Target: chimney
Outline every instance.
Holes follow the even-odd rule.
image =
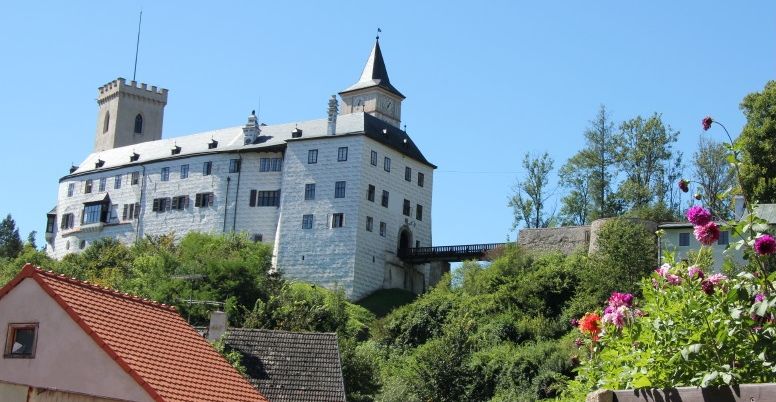
[[[210,342],[218,339],[222,337],[225,333],[227,328],[227,313],[220,311],[212,311],[210,315],[210,322],[208,327],[207,338]]]
[[[741,195],[737,195],[733,197],[734,215],[736,220],[740,220],[744,213],[745,207],[745,198]]]
[[[336,97],[336,95],[332,95],[328,102],[328,120],[327,135],[335,135],[336,130],[336,126],[338,111],[338,103]]]
[[[259,136],[261,131],[258,123],[258,119],[255,113],[255,110],[253,110],[246,124],[243,128],[244,138],[244,144],[246,145],[254,143]]]

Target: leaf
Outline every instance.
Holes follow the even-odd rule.
[[[732,379],[732,375],[730,373],[726,372],[727,373],[722,373],[722,378],[725,384],[730,384]]]
[[[765,316],[766,313],[768,308],[768,303],[766,302],[760,302],[755,304],[759,304],[758,308],[757,306],[756,314],[761,317]]]
[[[738,319],[740,318],[742,313],[742,309],[738,308],[733,308],[731,311],[731,317],[734,319]]]
[[[701,382],[701,387],[706,387],[709,383],[713,381],[717,378],[719,374],[716,370],[712,372],[705,375],[704,376]]]
[[[764,223],[757,223],[753,225],[752,224],[752,229],[757,232],[761,233],[766,231],[769,229],[769,225]]]

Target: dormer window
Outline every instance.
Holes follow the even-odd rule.
[[[140,156],[139,154],[133,152],[133,153],[130,157],[130,162],[134,162],[138,161],[138,160]]]
[[[176,146],[172,148],[171,153],[172,155],[176,155],[180,154],[181,150],[181,147],[176,145]]]
[[[219,142],[213,139],[209,144],[208,142],[208,149],[213,149],[217,148]]]
[[[7,336],[4,353],[4,358],[34,358],[36,347],[38,323],[11,323],[8,327]]]
[[[99,160],[95,163],[95,168],[100,168],[104,166],[105,161],[101,159],[97,159]]]
[[[141,114],[137,114],[135,118],[134,129],[134,133],[137,134],[142,134],[143,132],[143,118]]]

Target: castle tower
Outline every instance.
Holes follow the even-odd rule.
[[[149,89],[145,83],[139,85],[134,80],[127,84],[125,78],[119,78],[99,88],[97,102],[99,107],[97,119],[94,151],[96,152],[128,145],[161,139],[164,108],[167,102],[168,90],[151,86]]]
[[[401,117],[401,103],[405,96],[391,85],[385,65],[379,43],[379,39],[377,39],[358,82],[339,93],[345,106],[341,109],[340,114],[358,113],[362,112],[370,114],[399,128]]]

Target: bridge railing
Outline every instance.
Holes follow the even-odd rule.
[[[479,256],[483,256],[488,252],[504,245],[504,243],[490,243],[486,244],[476,244],[462,245],[444,246],[422,247],[411,248],[399,250],[399,257],[401,258],[414,260],[421,259],[447,258],[454,257],[459,257],[462,259]]]

